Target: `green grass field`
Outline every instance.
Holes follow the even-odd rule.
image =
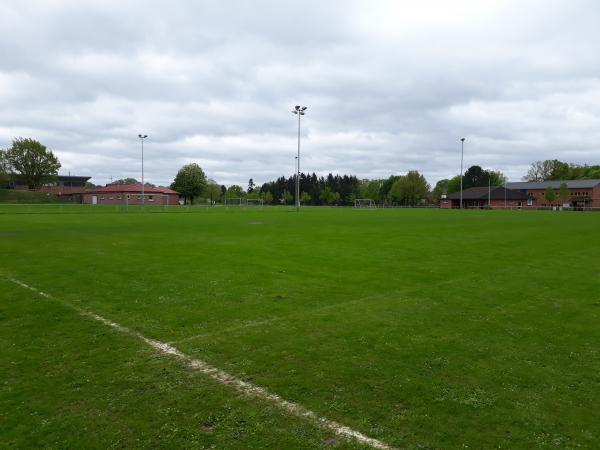
[[[343,439],[310,419],[292,415],[259,396],[245,396],[228,384],[219,383],[171,356],[156,351],[142,340],[77,313],[70,305],[101,315],[146,337],[170,343],[180,351],[362,433],[399,449],[598,449],[600,431],[600,214],[566,212],[308,209],[297,213],[284,208],[228,209],[178,209],[179,213],[128,213],[53,205],[34,207],[0,206],[0,374],[0,446],[7,448],[323,448],[369,448],[355,441]],[[53,296],[50,300],[10,281],[16,279]]]

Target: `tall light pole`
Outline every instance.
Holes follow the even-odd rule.
[[[141,142],[141,148],[142,154],[141,152],[142,157],[141,161],[142,165],[141,164],[142,172],[142,208],[144,205],[145,200],[144,193],[144,139],[148,137],[149,136],[145,135],[139,134],[138,136]]]
[[[302,106],[296,105],[292,113],[298,115],[298,135],[297,158],[297,162],[296,185],[296,205],[297,211],[299,211],[300,205],[300,183],[299,185],[300,179],[300,132],[301,116],[304,115],[307,108],[306,106]]]
[[[463,207],[463,162],[464,148],[464,144],[465,138],[461,138],[461,172],[460,193],[460,209],[464,208]]]

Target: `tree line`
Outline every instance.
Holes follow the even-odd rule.
[[[438,202],[442,195],[458,192],[462,186],[460,173],[449,179],[440,179],[432,189],[423,175],[416,171],[410,171],[403,175],[394,175],[381,179],[360,179],[353,175],[340,175],[330,173],[326,176],[318,176],[314,173],[301,173],[299,177],[301,203],[308,205],[352,205],[356,199],[371,199],[380,204],[391,204],[411,206],[424,205]],[[259,198],[268,204],[293,204],[297,176],[281,177],[258,186],[251,178],[246,188],[239,185],[224,186],[209,178],[198,164],[193,163],[182,166],[170,187],[183,195],[188,203],[200,197],[214,203],[227,198]],[[35,139],[19,137],[13,140],[11,147],[0,151],[0,186],[17,177],[25,181],[30,189],[38,189],[44,184],[55,180],[61,165],[54,153]],[[600,179],[600,165],[583,165],[568,163],[555,159],[533,162],[522,180],[530,181],[583,179]],[[500,186],[506,182],[506,177],[499,171],[487,170],[475,164],[463,172],[462,188],[490,186]],[[141,184],[134,178],[124,178],[110,184]],[[87,188],[96,187],[92,183],[88,183]],[[148,187],[155,187],[150,183],[144,183]]]
[[[553,159],[554,160],[537,161],[532,163],[527,173],[523,178],[524,181],[544,181],[551,180],[558,181],[565,180],[588,179],[600,179],[600,165],[583,165],[568,163]]]

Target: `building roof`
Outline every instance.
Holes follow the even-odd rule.
[[[573,189],[578,189],[593,188],[600,185],[600,179],[592,179],[586,180],[580,179],[582,180],[551,181],[529,182],[509,182],[505,185],[510,189],[530,190],[539,189],[545,189],[549,187],[555,189],[559,189],[562,183],[566,183],[568,188]]]
[[[57,175],[57,177],[58,181],[62,181],[81,182],[87,182],[92,177],[88,176],[81,176],[61,175]]]
[[[463,190],[462,196],[463,200],[487,200],[489,195],[494,200],[504,199],[511,200],[527,200],[527,195],[522,192],[517,190],[506,189],[501,186],[499,187],[491,187],[491,194],[488,187],[474,187]],[[455,200],[460,200],[460,191],[448,195],[446,199]]]
[[[141,194],[142,190],[142,184],[136,185],[108,185],[104,187],[95,189],[86,193],[97,194],[120,193],[132,193]],[[144,187],[144,194],[179,194],[179,193],[169,188],[163,187]]]

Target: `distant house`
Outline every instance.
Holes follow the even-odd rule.
[[[85,192],[83,196],[83,202],[87,204],[110,204],[135,205],[139,204],[158,205],[179,205],[179,193],[171,189],[163,187],[144,187],[142,193],[142,185],[110,185]]]
[[[593,179],[589,180],[546,181],[536,182],[511,182],[507,183],[507,188],[521,192],[527,196],[527,206],[549,206],[567,203],[572,207],[578,208],[582,207],[586,208],[591,207],[600,207],[600,179]],[[558,199],[560,186],[562,183],[566,183],[569,193],[569,198],[564,201]],[[548,187],[552,188],[555,192],[557,199],[552,202],[545,201],[545,192]]]
[[[39,190],[39,191],[44,192],[58,196],[63,201],[68,202],[81,203],[86,184],[91,177],[85,176],[57,175],[54,181],[43,184]],[[29,190],[29,186],[24,179],[17,176],[4,186],[0,186],[0,188],[20,190]]]
[[[91,177],[87,176],[56,175],[55,180],[51,182],[43,184],[43,186],[39,190],[59,195],[70,193],[82,193],[85,187],[86,183]],[[27,182],[18,176],[17,176],[7,184],[6,188],[10,189],[25,190],[30,190]]]
[[[522,207],[527,201],[527,194],[517,190],[506,189],[503,187],[492,187],[491,190],[487,187],[471,187],[473,188],[464,189],[462,194],[463,204],[463,208],[487,208]],[[440,208],[460,208],[460,192],[456,192],[441,199],[440,204]]]

